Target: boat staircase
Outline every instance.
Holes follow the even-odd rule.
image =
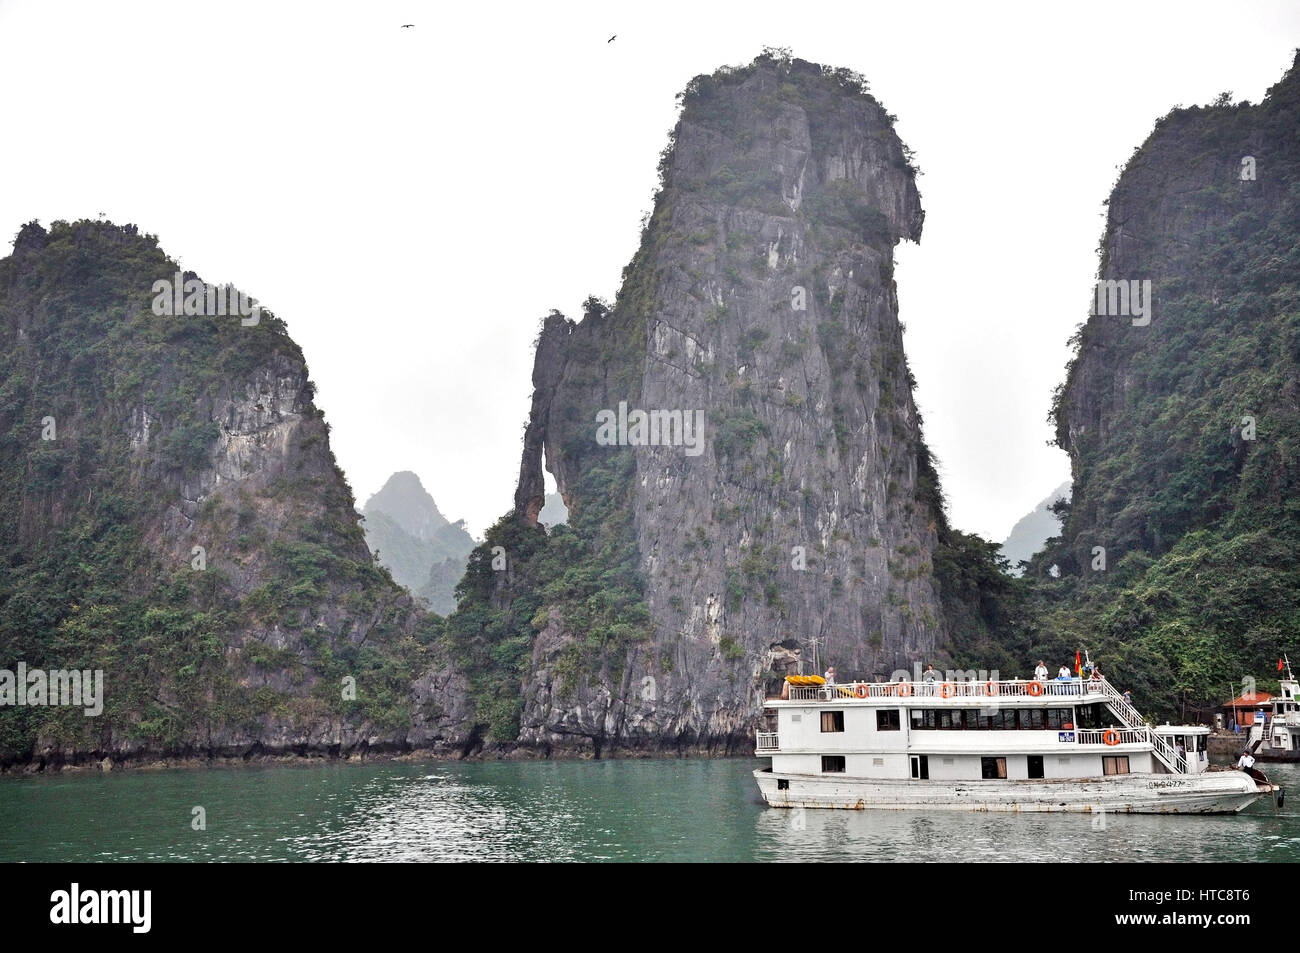
[[[1099,681],[1111,712],[1129,729],[1137,733],[1142,739],[1152,744],[1155,755],[1171,774],[1189,774],[1185,755],[1180,756],[1177,750],[1166,738],[1147,726],[1138,712],[1105,678],[1090,682],[1090,687]]]

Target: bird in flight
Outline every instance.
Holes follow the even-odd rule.
[[[607,40],[607,44],[613,42],[616,38],[616,34],[612,36]]]
[[[409,24],[405,24],[401,25],[401,28],[404,29],[408,28],[412,28],[416,25],[412,24],[408,23]]]

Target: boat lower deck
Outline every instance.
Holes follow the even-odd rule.
[[[771,807],[893,810],[920,809],[992,812],[1032,812],[1202,814],[1236,813],[1277,788],[1273,785],[1259,784],[1245,773],[1234,771],[1212,771],[1196,775],[1134,774],[1094,778],[1034,780],[967,780],[872,779],[818,775],[780,774],[766,769],[754,772],[764,799]]]

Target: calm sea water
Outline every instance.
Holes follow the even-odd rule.
[[[1267,800],[1231,817],[1108,816],[1102,830],[1086,815],[1015,815],[901,812],[787,811],[762,807],[750,772],[764,763],[745,759],[569,762],[325,765],[0,778],[0,861],[890,861],[894,860],[1283,861],[1295,860],[1300,843],[1300,772],[1295,766],[1261,766],[1288,787],[1288,802],[1278,815]],[[191,830],[192,808],[206,810],[207,830]]]

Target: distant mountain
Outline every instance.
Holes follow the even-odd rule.
[[[567,524],[569,514],[562,497],[559,493],[550,493],[545,496],[545,502],[538,514],[538,522],[545,526],[548,530],[557,525]]]
[[[407,533],[417,539],[431,541],[437,532],[449,522],[441,513],[432,497],[423,486],[418,476],[410,471],[401,471],[393,474],[379,491],[370,497],[362,511],[367,518],[376,511],[386,514]]]
[[[382,488],[368,500],[363,509],[366,543],[399,584],[428,601],[434,611],[445,616],[455,608],[454,588],[464,571],[466,559],[476,543],[461,521],[448,522],[415,473],[403,471],[392,475]]]
[[[427,600],[432,610],[443,616],[448,615],[456,609],[454,590],[465,571],[468,556],[477,543],[465,528],[463,520],[448,524],[438,531],[433,541],[434,559],[431,569],[426,570],[425,577],[420,586],[414,590],[415,594]]]
[[[1071,481],[1065,481],[1016,523],[999,552],[1010,561],[1015,575],[1022,575],[1018,564],[1040,551],[1047,540],[1059,534],[1062,522],[1048,509],[1055,501],[1062,498],[1069,500],[1071,495]]]
[[[463,555],[446,558],[434,563],[426,573],[425,578],[419,587],[413,590],[416,595],[426,600],[431,610],[443,616],[449,615],[456,610],[457,603],[454,593],[455,588],[465,573],[468,553],[473,549],[474,543],[471,539]]]

